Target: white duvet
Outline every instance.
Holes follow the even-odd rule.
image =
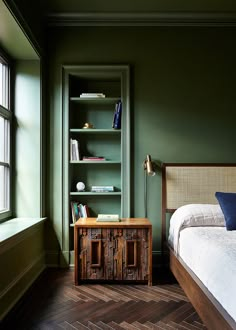
[[[170,224],[170,229],[169,242],[175,251],[208,289],[223,307],[231,316],[236,322],[236,304],[235,300],[236,294],[236,231],[227,231],[224,225],[224,218],[219,205],[186,205],[177,210],[172,216]]]
[[[173,249],[178,252],[179,237],[181,230],[187,227],[206,226],[225,226],[225,221],[224,216],[221,209],[219,205],[209,204],[190,204],[179,207],[172,216],[170,221],[169,238],[169,242]]]

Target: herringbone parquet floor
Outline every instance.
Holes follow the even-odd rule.
[[[30,329],[41,330],[64,329],[88,329],[95,330],[104,329],[110,330],[114,329],[118,330],[127,329],[135,330],[162,329],[186,329],[194,330],[201,329],[206,329],[199,317],[188,300],[180,287],[175,283],[170,284],[162,283],[155,284],[151,287],[144,285],[98,284],[85,284],[75,287],[73,283],[73,271],[67,270],[47,270],[39,278],[23,298],[1,324],[1,329],[7,330],[16,329],[22,329],[26,330]]]

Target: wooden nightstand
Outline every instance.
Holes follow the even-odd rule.
[[[124,218],[119,222],[96,222],[96,218],[81,218],[75,223],[74,230],[75,266],[75,286],[86,281],[127,281],[148,283],[148,285],[152,285],[152,224],[147,218]]]

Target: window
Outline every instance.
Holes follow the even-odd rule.
[[[9,89],[10,81],[10,70],[9,63],[0,56],[0,220],[10,216],[10,184],[11,180],[10,175],[11,171],[10,154],[10,139],[11,119],[12,115],[10,107],[10,87]]]

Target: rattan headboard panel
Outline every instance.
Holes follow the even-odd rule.
[[[172,164],[164,163],[162,167],[162,251],[164,251],[164,245],[166,241],[166,212],[172,212],[179,207],[186,204],[199,203],[216,204],[218,203],[215,197],[215,191],[228,192],[236,192],[236,164]]]
[[[236,192],[236,167],[230,167],[220,166],[214,167],[206,166],[196,167],[194,166],[188,167],[166,166],[166,209],[175,209],[185,204],[198,203],[203,203],[216,204],[215,191],[229,192]]]

